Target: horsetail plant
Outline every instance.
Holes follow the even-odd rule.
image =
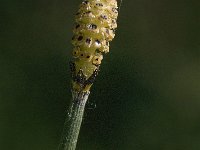
[[[86,0],[81,3],[78,11],[75,18],[75,26],[73,31],[74,35],[72,39],[72,43],[74,47],[72,54],[72,59],[70,63],[71,74],[72,78],[72,103],[70,108],[70,112],[65,122],[61,140],[58,150],[75,150],[76,148],[77,141],[86,103],[90,93],[90,89],[95,80],[95,79],[98,74],[100,65],[103,58],[103,54],[109,52],[109,42],[114,38],[115,34],[115,29],[118,27],[116,22],[118,14],[117,0]]]

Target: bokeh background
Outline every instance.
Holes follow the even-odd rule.
[[[105,56],[101,67],[101,71],[92,89],[86,110],[77,147],[77,150],[200,150],[200,13],[198,0],[123,0],[119,14],[117,34],[111,45],[110,53]],[[0,27],[1,34],[0,41],[0,150],[53,150],[57,148],[70,99],[70,76],[68,62],[70,58],[72,47],[70,43],[74,21],[74,16],[81,0],[72,1],[66,0],[57,1],[53,0],[1,0],[0,9],[1,22]]]

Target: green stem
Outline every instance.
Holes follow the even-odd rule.
[[[90,92],[82,92],[72,91],[72,104],[70,108],[70,113],[68,114],[67,115],[66,121],[65,121],[62,135],[58,150],[75,150],[76,148],[77,141],[81,125],[81,124],[83,117],[85,106],[86,103]]]

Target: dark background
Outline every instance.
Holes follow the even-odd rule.
[[[93,87],[87,104],[78,144],[77,150],[200,150],[200,13],[198,0],[123,0],[119,15],[116,37],[112,43],[110,53],[106,55],[101,67],[101,71]],[[1,34],[0,41],[0,150],[55,150],[58,144],[68,106],[70,101],[70,76],[68,62],[71,56],[72,45],[70,43],[74,21],[74,16],[81,1],[57,0],[1,0],[0,9],[0,30]]]

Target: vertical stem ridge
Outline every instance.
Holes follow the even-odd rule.
[[[64,125],[63,131],[60,144],[58,150],[75,150],[76,148],[77,141],[81,125],[84,113],[85,105],[87,101],[88,97],[90,93],[91,92],[82,92],[72,91],[72,101],[70,109],[70,113],[68,114],[67,115]]]

